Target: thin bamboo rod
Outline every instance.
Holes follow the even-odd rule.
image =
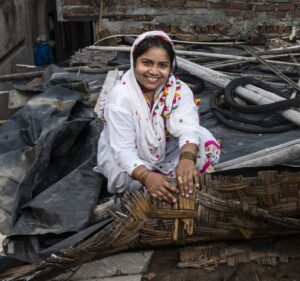
[[[222,54],[203,52],[195,51],[191,51],[175,50],[176,54],[181,55],[198,56],[202,56],[215,58],[230,59],[242,61],[256,62],[258,60],[255,58],[248,57],[242,56],[238,56],[226,54]],[[131,47],[125,46],[90,46],[86,49],[97,51],[114,51],[129,52],[131,49]],[[298,63],[284,62],[281,61],[267,60],[268,62],[280,65],[299,66],[300,66],[300,64]]]

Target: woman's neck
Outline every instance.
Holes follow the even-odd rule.
[[[147,91],[142,93],[144,94],[144,95],[152,106],[153,102],[154,104],[154,98],[155,92],[151,91]]]

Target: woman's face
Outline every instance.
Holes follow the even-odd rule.
[[[158,47],[151,47],[148,51],[144,53],[136,59],[135,68],[135,75],[137,80],[143,89],[144,93],[155,93],[156,89],[163,84],[168,80],[171,69],[171,65],[170,58],[167,52],[164,48]]]

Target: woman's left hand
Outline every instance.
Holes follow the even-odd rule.
[[[189,194],[192,194],[194,189],[194,185],[196,185],[196,187],[199,187],[199,178],[198,171],[195,164],[193,160],[187,159],[181,159],[178,164],[176,168],[176,176],[179,189],[182,196],[189,197]]]

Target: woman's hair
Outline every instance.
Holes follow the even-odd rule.
[[[157,37],[147,37],[138,44],[135,48],[133,52],[133,62],[135,66],[137,58],[145,53],[150,49],[154,47],[157,48],[161,48],[165,49],[165,50],[169,56],[171,65],[171,69],[175,72],[176,66],[176,57],[175,52],[171,43],[165,39],[159,36],[155,36]]]

